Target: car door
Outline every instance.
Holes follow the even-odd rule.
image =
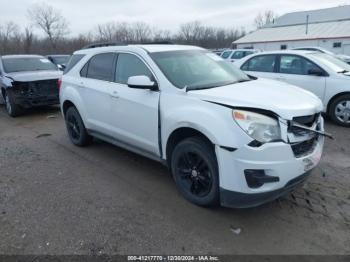
[[[274,79],[278,77],[276,73],[277,67],[277,55],[273,54],[269,54],[267,55],[258,55],[251,58],[244,63],[241,67],[242,70],[247,72],[250,75],[258,77]]]
[[[102,53],[94,56],[87,62],[80,72],[81,76],[78,90],[84,104],[86,121],[89,128],[96,132],[112,136],[113,130],[110,119],[112,117],[110,100],[111,86],[113,84],[115,69],[116,53]]]
[[[313,62],[309,60],[304,57],[297,55],[292,55],[284,54],[280,56],[279,60],[278,73],[278,80],[283,81],[296,86],[300,87],[313,93],[317,96],[323,101],[326,85],[326,72],[321,68]],[[318,74],[314,72],[321,72]]]
[[[111,93],[112,117],[111,119],[113,124],[115,137],[121,142],[127,145],[130,145],[149,154],[159,156],[158,131],[158,107],[160,94],[159,91],[153,91],[146,89],[137,89],[128,87],[127,82],[129,77],[133,76],[146,75],[155,82],[154,76],[149,67],[139,56],[129,53],[120,53],[118,54],[115,78],[115,83],[112,88]]]

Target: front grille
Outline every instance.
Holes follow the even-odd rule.
[[[293,118],[293,122],[295,122],[297,123],[308,127],[312,127],[314,123],[318,120],[319,116],[319,114],[315,114],[313,115],[298,117]]]
[[[316,137],[309,140],[303,142],[297,143],[291,145],[293,152],[296,158],[298,158],[311,154],[314,150],[317,144],[317,142],[318,138]]]
[[[49,80],[44,80],[28,82],[16,82],[15,88],[16,87],[18,93],[27,97],[31,97],[53,95],[58,95],[59,91],[58,84],[58,80],[56,79],[53,79]]]

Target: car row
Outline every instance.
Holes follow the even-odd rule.
[[[310,87],[328,88],[336,74],[344,78],[348,77],[346,70],[339,72],[342,61],[335,58],[335,62],[324,54],[294,50],[294,56],[281,59],[281,55],[272,53],[253,53],[240,60],[240,68],[211,52],[198,47],[168,44],[124,45],[103,44],[89,46],[76,52],[71,56],[63,74],[50,60],[41,56],[4,56],[0,58],[1,91],[6,103],[6,109],[10,116],[18,116],[25,108],[42,105],[60,104],[69,137],[73,145],[88,146],[95,137],[163,163],[168,167],[180,192],[190,202],[202,206],[252,207],[273,200],[290,191],[305,181],[320,160],[325,137],[329,136],[324,130],[322,113],[325,109],[320,97],[293,85],[269,79],[254,69],[269,66],[270,73],[297,72],[296,66],[301,64],[309,76],[330,78],[322,80],[329,85],[324,87],[310,83]],[[315,67],[317,59],[326,59],[327,67]],[[337,111],[348,107],[348,103],[336,103]],[[306,55],[319,57],[306,59]],[[306,61],[298,61],[304,56]]]

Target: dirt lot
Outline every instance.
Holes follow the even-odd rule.
[[[57,108],[35,110],[24,116],[12,120],[6,114],[4,108],[0,108],[0,254],[185,254],[350,254],[350,130],[327,123],[327,130],[335,135],[336,141],[327,140],[322,162],[304,186],[285,198],[258,208],[244,210],[223,208],[207,209],[197,207],[185,201],[178,192],[166,168],[155,162],[100,141],[87,148],[75,148],[68,140],[62,118]],[[236,234],[236,229],[241,229],[240,234]]]

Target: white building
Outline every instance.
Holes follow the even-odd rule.
[[[261,49],[265,51],[284,49],[289,49],[297,47],[314,46],[318,46],[339,54],[345,54],[350,55],[350,5],[317,10],[290,13],[282,16],[275,20],[273,24],[268,25],[263,28],[253,32],[237,40],[232,44],[238,48],[248,48]]]

